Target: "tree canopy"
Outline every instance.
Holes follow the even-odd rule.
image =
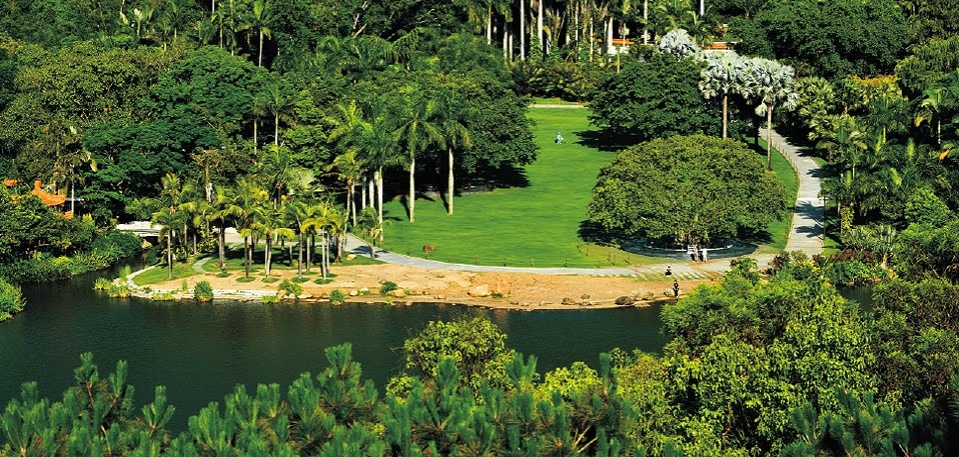
[[[787,206],[787,197],[782,183],[773,174],[765,172],[761,158],[739,141],[695,135],[652,140],[622,151],[600,174],[588,209],[590,220],[604,228],[610,240],[622,240],[633,238],[669,239],[678,242],[696,242],[735,236],[761,234],[769,222],[785,213]]]

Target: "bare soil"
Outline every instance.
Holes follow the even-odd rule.
[[[577,309],[621,306],[614,303],[618,297],[629,297],[635,300],[634,306],[642,306],[655,301],[672,299],[672,281],[638,281],[634,278],[620,277],[573,276],[518,273],[482,273],[436,270],[396,265],[383,264],[360,266],[338,266],[332,271],[336,275],[329,284],[315,284],[318,274],[308,275],[309,281],[302,283],[304,299],[325,300],[333,290],[339,290],[347,296],[347,301],[369,302],[385,300],[379,293],[382,283],[388,281],[396,283],[399,289],[388,298],[395,303],[432,302],[454,303],[505,309]],[[211,272],[186,279],[190,291],[198,281],[209,281],[215,291],[249,291],[274,292],[283,279],[296,277],[296,271],[273,271],[271,277],[277,278],[277,282],[265,283],[261,273],[251,282],[237,282],[244,274],[236,271],[229,277],[219,277]],[[151,286],[155,290],[180,290],[183,280],[174,280]],[[680,281],[681,292],[689,291],[701,281]]]

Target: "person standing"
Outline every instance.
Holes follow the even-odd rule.
[[[556,134],[556,142],[557,144],[561,144],[563,139],[561,132],[562,131],[557,131]]]
[[[687,254],[691,257],[691,261],[695,262],[696,260],[696,253],[695,248],[693,244],[689,244],[688,246],[687,244]]]
[[[708,261],[708,255],[707,248],[705,247],[703,247],[700,252],[701,252],[701,260],[704,262]]]
[[[674,297],[678,297],[680,290],[680,285],[679,287],[678,281],[674,280],[673,287]]]

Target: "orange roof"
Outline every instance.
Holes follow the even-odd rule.
[[[55,206],[63,204],[66,200],[66,196],[54,194],[49,193],[42,190],[41,187],[42,186],[41,181],[37,180],[34,184],[34,188],[32,193],[40,198],[42,202],[48,206]]]

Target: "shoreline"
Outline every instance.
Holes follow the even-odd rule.
[[[475,272],[440,270],[389,264],[341,266],[334,269],[335,276],[327,283],[321,285],[315,271],[299,284],[304,290],[295,300],[301,303],[328,303],[331,291],[338,290],[343,294],[346,303],[384,303],[396,306],[411,306],[418,303],[452,304],[502,310],[567,310],[604,309],[651,306],[658,303],[675,301],[671,288],[673,279],[639,281],[637,277],[609,276],[550,275],[509,272]],[[193,289],[200,280],[210,282],[215,300],[270,301],[294,302],[290,297],[279,297],[278,286],[284,280],[297,278],[297,271],[273,270],[267,284],[262,273],[257,273],[250,282],[237,282],[245,274],[233,270],[227,278],[211,272],[198,273],[190,277],[165,281],[143,287],[134,285],[133,278],[152,267],[132,273],[125,278],[133,297],[151,300],[195,300]],[[680,298],[697,285],[713,279],[678,279],[681,286]],[[379,293],[381,286],[388,282],[395,283],[396,289],[384,295]]]

